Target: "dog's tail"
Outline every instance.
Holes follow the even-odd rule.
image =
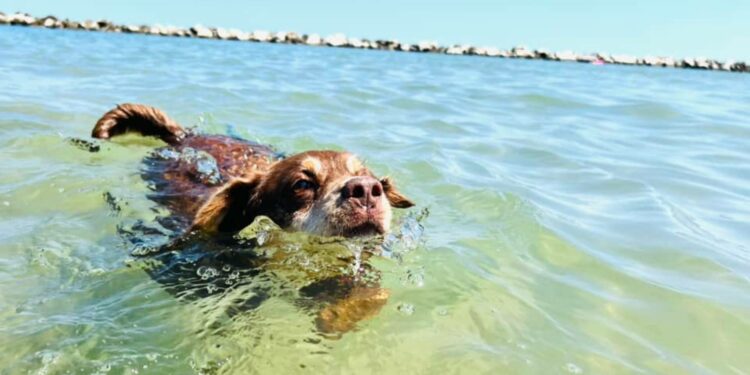
[[[178,144],[183,140],[187,134],[185,130],[176,122],[169,117],[162,111],[158,109],[147,105],[126,103],[120,104],[102,116],[97,122],[92,132],[92,138],[108,139],[114,136],[130,132],[134,132],[149,136],[156,136],[172,146]]]

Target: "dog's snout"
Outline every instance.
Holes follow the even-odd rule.
[[[383,194],[383,188],[380,181],[372,177],[365,176],[351,178],[349,181],[347,181],[342,191],[342,195],[344,199],[351,199],[359,203],[366,208],[375,208],[379,205],[380,199],[376,199]]]

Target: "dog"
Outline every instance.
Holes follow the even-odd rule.
[[[155,191],[154,200],[167,207],[177,222],[182,223],[185,233],[201,233],[208,236],[235,233],[253,222],[257,216],[266,216],[285,229],[323,236],[355,237],[384,235],[389,231],[393,208],[408,208],[415,204],[400,192],[389,177],[379,178],[352,153],[326,150],[308,151],[283,158],[267,146],[230,136],[200,134],[187,130],[157,108],[141,104],[119,104],[104,114],[96,123],[92,131],[93,138],[106,139],[130,132],[162,139],[168,146],[155,151],[161,157],[149,159],[151,164],[145,176]],[[358,321],[373,316],[387,301],[388,291],[373,285],[350,288],[319,312],[317,322],[323,332],[344,332],[353,328]]]
[[[121,104],[102,116],[97,122],[92,132],[94,138],[104,139],[130,132],[157,137],[179,152],[189,149],[205,153],[215,160],[219,175],[212,179],[202,178],[194,165],[183,160],[173,160],[164,165],[161,172],[166,199],[163,203],[176,215],[189,218],[191,222],[189,229],[211,233],[237,231],[248,225],[259,215],[267,216],[281,227],[324,236],[341,236],[348,237],[383,234],[389,231],[393,208],[408,208],[415,204],[397,190],[390,178],[377,178],[354,154],[337,151],[308,151],[284,158],[275,158],[269,147],[229,136],[195,134],[187,131],[159,109],[141,104]]]

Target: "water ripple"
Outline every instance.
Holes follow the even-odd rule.
[[[745,351],[750,333],[750,155],[749,76],[691,71],[444,56],[19,28],[0,27],[0,159],[0,289],[0,342],[6,343],[0,365],[8,373],[43,372],[246,373],[250,372],[511,373],[731,373],[750,368]],[[313,333],[311,316],[285,299],[275,299],[243,314],[227,315],[227,307],[249,298],[253,290],[238,288],[221,296],[184,304],[146,274],[147,265],[129,255],[132,245],[115,233],[153,224],[165,236],[154,220],[163,213],[145,198],[149,188],[138,178],[138,161],[160,143],[135,137],[102,143],[100,152],[90,153],[67,140],[86,137],[98,116],[118,102],[143,102],[161,107],[184,124],[274,145],[279,151],[294,152],[315,148],[347,149],[362,156],[378,174],[393,176],[402,191],[431,214],[415,222],[417,210],[400,215],[402,241],[392,246],[394,256],[376,261],[392,299],[378,316],[335,342]]]

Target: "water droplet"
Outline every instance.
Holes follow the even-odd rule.
[[[221,175],[215,158],[206,152],[197,150],[186,146],[178,158],[182,161],[193,167],[193,172],[201,182],[211,185],[215,185],[221,183],[222,181]]]
[[[256,240],[259,247],[266,243],[269,237],[269,232],[264,230],[257,232]]]
[[[155,156],[165,160],[176,160],[178,159],[180,154],[176,151],[174,149],[168,148],[163,148],[156,151],[155,152]]]

